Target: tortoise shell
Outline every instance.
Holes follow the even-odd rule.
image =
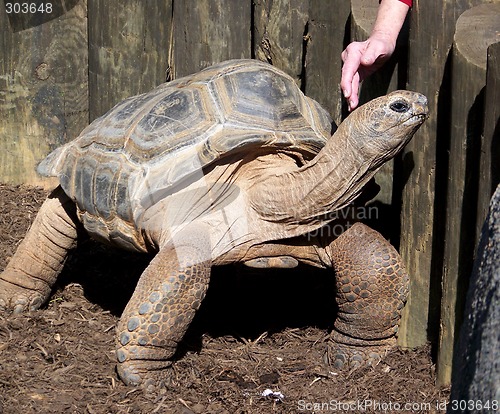
[[[292,78],[271,65],[255,60],[232,60],[212,66],[192,75],[161,85],[147,93],[129,98],[118,104],[107,113],[93,122],[74,140],[57,149],[38,165],[38,173],[47,176],[57,176],[63,189],[78,205],[79,210],[107,219],[116,215],[128,222],[133,222],[133,201],[142,203],[142,209],[153,204],[174,186],[218,160],[237,151],[252,151],[257,148],[286,149],[301,153],[304,159],[311,159],[324,145],[332,133],[332,122],[330,116],[319,104],[302,93]]]

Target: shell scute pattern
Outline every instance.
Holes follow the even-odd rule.
[[[297,97],[295,85],[290,83],[287,79],[279,78],[273,71],[253,70],[240,73],[239,76],[226,76],[213,81],[211,85],[212,93],[222,110],[225,121],[233,125],[247,129],[254,124],[260,129],[266,129],[272,131],[290,131],[295,125],[292,120],[298,118],[302,119],[303,126],[303,117],[299,111],[302,102]],[[243,95],[246,99],[237,99]]]
[[[157,92],[156,95],[160,95],[159,91],[154,91],[129,98],[119,103],[107,113],[93,121],[88,127],[83,130],[77,140],[71,142],[67,145],[72,145],[72,150],[80,150],[99,151],[104,152],[123,151],[124,142],[137,123],[144,115],[144,111],[154,98],[153,92]]]
[[[130,155],[131,160],[139,164],[151,162],[153,163],[162,162],[165,157],[169,158],[173,155],[200,142],[206,141],[210,137],[210,133],[218,121],[206,89],[205,85],[190,85],[190,88],[174,89],[160,100],[154,106],[138,123],[125,146],[126,153]]]
[[[114,194],[114,188],[112,184],[117,182],[118,180],[120,169],[116,162],[106,162],[98,165],[95,175],[95,205],[97,210],[103,219],[106,220],[112,218],[112,214],[115,209],[114,201],[117,197],[109,196]]]

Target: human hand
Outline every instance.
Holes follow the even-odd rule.
[[[395,41],[382,34],[373,33],[368,40],[361,42],[353,42],[348,45],[341,55],[343,61],[342,74],[340,86],[348,103],[349,112],[356,108],[359,102],[359,87],[361,82],[378,69],[387,61],[394,51],[395,45]]]

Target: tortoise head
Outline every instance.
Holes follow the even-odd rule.
[[[368,159],[373,159],[375,164],[383,163],[397,154],[410,140],[415,132],[428,116],[427,98],[420,93],[408,91],[396,91],[370,101],[351,114],[344,122],[349,129],[348,136],[354,146]]]

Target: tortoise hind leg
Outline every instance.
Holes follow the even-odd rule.
[[[190,238],[185,232],[186,237],[162,248],[141,276],[134,292],[121,317],[117,330],[117,349],[116,354],[118,362],[117,368],[119,376],[128,385],[140,385],[148,391],[152,391],[168,378],[167,368],[171,365],[176,349],[201,303],[208,287],[211,265],[209,243],[197,237]]]
[[[16,252],[0,276],[0,310],[10,309],[17,313],[27,310],[34,310],[40,307],[48,298],[56,279],[63,267],[69,250],[75,248],[80,225],[76,216],[76,207],[59,186],[57,187],[44,202],[26,236],[19,246]]]
[[[338,368],[355,368],[365,363],[377,363],[384,354],[396,344],[396,337],[402,310],[408,294],[409,279],[398,253],[380,234],[361,223],[357,223],[330,244],[326,251],[331,257],[336,274],[338,313],[331,336],[330,356],[334,358],[333,365]]]

